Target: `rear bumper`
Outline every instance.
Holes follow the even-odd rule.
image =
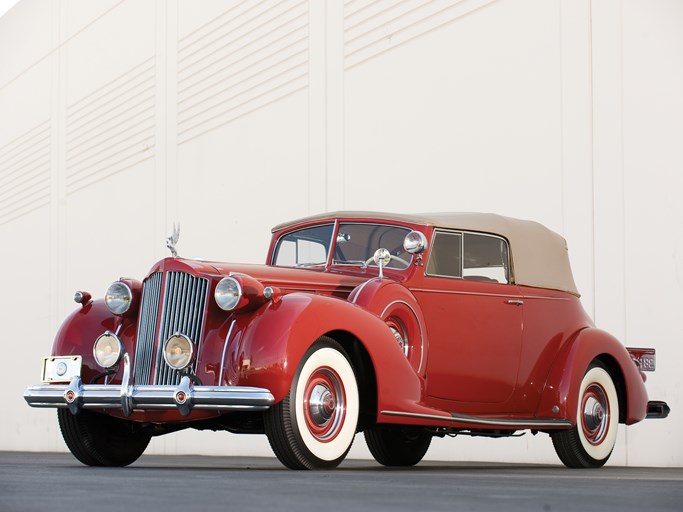
[[[181,415],[186,416],[194,409],[225,411],[249,410],[254,411],[267,410],[275,401],[269,390],[262,388],[235,386],[194,386],[189,376],[183,376],[178,386],[160,385],[130,385],[130,368],[126,354],[124,358],[124,372],[122,385],[104,384],[83,384],[79,376],[74,376],[68,384],[42,384],[31,386],[24,393],[25,400],[31,407],[69,408],[72,413],[76,414],[82,409],[120,409],[127,416],[136,410],[178,409]]]
[[[668,417],[670,412],[670,408],[666,402],[660,401],[649,401],[648,403],[646,419],[655,419],[660,418],[660,419]]]

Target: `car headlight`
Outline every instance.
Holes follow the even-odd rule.
[[[237,307],[242,297],[242,288],[239,282],[232,276],[228,276],[221,280],[216,287],[214,294],[216,302],[220,308],[226,311],[231,311]]]
[[[278,302],[280,295],[279,290],[272,287],[266,287],[258,280],[248,275],[241,273],[232,273],[228,276],[223,278],[217,285],[214,294],[216,302],[221,309],[230,312],[240,313],[255,310],[264,304],[269,301]]]
[[[98,337],[93,346],[93,354],[97,364],[106,369],[113,367],[119,362],[123,354],[124,350],[122,342],[114,333],[108,331]]]
[[[194,356],[194,345],[188,337],[180,333],[176,333],[166,340],[164,344],[163,353],[164,359],[169,366],[176,370],[182,370],[188,367],[193,362]]]
[[[109,286],[104,298],[106,305],[110,312],[116,315],[122,315],[129,310],[133,300],[133,294],[129,286],[119,280]]]

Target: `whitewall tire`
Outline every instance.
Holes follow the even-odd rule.
[[[274,452],[283,464],[292,469],[310,469],[335,467],[344,459],[355,437],[359,414],[359,396],[357,382],[354,370],[342,347],[331,338],[321,337],[305,354],[294,377],[290,392],[284,400],[272,407],[265,415],[265,430]]]
[[[613,380],[606,368],[599,362],[595,361],[589,368],[583,378],[579,387],[576,417],[576,426],[569,430],[553,433],[552,438],[557,454],[566,466],[574,468],[593,468],[603,466],[609,458],[616,443],[619,419],[619,402],[616,388]]]

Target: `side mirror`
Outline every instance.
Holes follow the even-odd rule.
[[[374,262],[379,266],[379,275],[380,279],[383,278],[383,267],[389,264],[391,258],[391,254],[386,248],[380,248],[375,251],[373,258]]]

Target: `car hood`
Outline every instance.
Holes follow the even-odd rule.
[[[333,270],[293,268],[272,266],[260,264],[236,264],[177,258],[167,258],[155,264],[150,271],[150,275],[159,271],[180,271],[207,278],[217,281],[231,273],[239,273],[246,274],[260,281],[266,286],[273,286],[281,289],[284,293],[296,291],[338,293],[349,293],[353,288],[375,276],[371,274],[364,276],[355,276]]]

